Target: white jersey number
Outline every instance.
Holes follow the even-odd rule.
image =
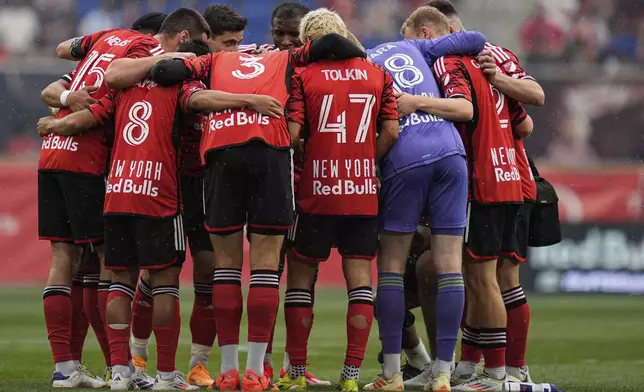
[[[87,86],[83,80],[86,75],[96,75],[96,80],[93,85],[99,89],[103,84],[105,71],[116,55],[109,53],[100,54],[95,50],[86,56],[86,60],[81,68],[76,73],[72,84],[69,90],[72,91],[77,91]]]
[[[137,146],[143,143],[147,138],[150,132],[150,128],[147,122],[150,118],[152,114],[152,105],[147,101],[138,101],[130,109],[128,115],[130,121],[125,126],[123,130],[123,137],[125,142],[131,146]],[[136,129],[139,129],[138,136],[134,136]]]
[[[399,92],[400,92],[403,87],[408,89],[423,82],[424,80],[424,74],[416,67],[414,65],[413,59],[409,56],[400,52],[391,56],[385,60],[384,65],[385,67],[393,77],[394,83],[394,89]],[[411,76],[410,78],[406,76]]]
[[[244,73],[240,70],[236,70],[232,72],[233,76],[239,79],[243,79],[245,80],[252,79],[262,74],[265,70],[265,67],[262,63],[258,62],[264,58],[252,56],[244,57],[240,56],[241,66],[252,69],[252,72],[248,73]]]
[[[346,143],[346,111],[342,111],[337,117],[336,122],[329,122],[329,117],[332,106],[334,95],[330,94],[323,97],[318,128],[318,132],[329,132],[337,134],[337,143]],[[376,102],[375,96],[371,94],[349,94],[349,103],[363,104],[363,109],[361,118],[355,138],[355,143],[365,143],[371,121],[372,112]]]
[[[496,107],[496,111],[499,118],[501,128],[506,130],[509,126],[509,119],[505,119],[501,118],[501,116],[505,102],[505,95],[499,90],[495,87],[490,84],[491,92],[492,96],[495,100]]]

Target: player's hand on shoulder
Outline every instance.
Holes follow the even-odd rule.
[[[55,120],[55,118],[50,116],[40,118],[37,124],[37,128],[38,134],[39,136],[43,137],[53,132],[52,127],[53,123]]]
[[[398,112],[400,117],[404,117],[409,115],[415,112],[418,108],[417,101],[417,97],[407,93],[403,92],[396,92],[395,96],[397,100],[397,104]]]
[[[162,57],[158,60],[165,60],[165,59],[169,60],[179,58],[184,59],[188,59],[197,58],[196,54],[189,52],[167,52],[158,57]]]
[[[498,71],[498,66],[497,68],[496,62],[493,57],[491,51],[487,50],[483,50],[477,57],[477,61],[479,64],[482,71],[489,80],[492,80],[496,75]]]
[[[89,95],[99,88],[96,86],[85,86],[79,90],[70,93],[67,98],[67,104],[70,109],[75,112],[87,109],[93,104],[98,101]]]
[[[255,95],[252,99],[252,103],[250,106],[250,108],[262,114],[266,115],[270,117],[277,118],[282,117],[284,114],[282,105],[279,101],[272,97],[267,95]]]

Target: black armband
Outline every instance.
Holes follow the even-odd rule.
[[[345,59],[359,57],[366,58],[366,53],[356,45],[348,39],[338,34],[332,33],[334,34],[328,34],[313,41],[310,47],[310,57],[312,62],[326,59]]]
[[[70,55],[76,59],[84,59],[87,53],[86,53],[82,47],[83,37],[77,37],[72,40],[72,42],[70,48]]]
[[[191,78],[190,77],[190,71],[183,61],[182,59],[173,59],[169,60],[163,60],[158,62],[151,70],[151,76],[152,80],[162,86],[169,86],[177,84]]]

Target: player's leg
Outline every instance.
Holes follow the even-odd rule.
[[[86,245],[87,251],[83,253],[81,264],[86,265],[87,270],[83,277],[83,309],[88,321],[92,328],[104,355],[106,367],[110,368],[110,352],[105,327],[105,322],[101,317],[98,308],[98,287],[100,276],[100,261],[98,255],[95,251],[93,244]]]
[[[504,243],[503,252],[497,270],[497,278],[507,312],[507,342],[506,361],[508,377],[515,381],[532,382],[528,368],[525,363],[525,359],[530,321],[530,310],[525,295],[521,286],[519,277],[520,265],[527,260],[528,233],[530,224],[529,220],[533,205],[532,203],[526,203],[520,206],[516,224],[516,231],[513,236]]]
[[[131,335],[130,346],[134,365],[141,374],[148,376],[147,366],[147,362],[149,355],[149,351],[148,347],[153,328],[153,293],[150,274],[148,270],[143,270],[138,282],[132,306],[132,312]]]
[[[269,380],[274,380],[274,372],[272,360],[273,345],[276,322],[274,324],[271,331],[271,336],[267,348],[264,360],[264,373]],[[280,262],[278,268],[278,278],[280,281],[284,272],[287,257],[287,253],[291,246],[288,238],[293,228],[291,228],[287,234],[285,239],[280,258]],[[284,358],[284,365],[280,371],[280,378],[284,376],[288,371],[290,363],[288,359],[288,355],[285,347]]]
[[[250,163],[247,167],[249,175],[248,229],[251,234],[250,245],[251,280],[247,303],[248,315],[248,350],[247,363],[242,388],[246,390],[264,390],[269,388],[269,381],[263,374],[263,361],[276,317],[279,301],[279,281],[277,272],[282,248],[285,235],[293,223],[293,202],[292,175],[290,151],[271,148],[260,142],[251,142],[248,146],[246,160]]]
[[[215,381],[214,388],[221,390],[240,390],[238,357],[240,325],[243,308],[243,302],[241,286],[241,271],[243,260],[243,228],[246,222],[247,178],[245,167],[245,146],[209,152],[207,156],[204,183],[204,201],[206,208],[206,224],[214,251],[213,310],[216,322],[216,331],[221,358],[221,372]]]
[[[378,217],[344,217],[335,220],[338,245],[338,250],[343,260],[343,271],[347,287],[348,297],[348,304],[346,320],[347,345],[344,364],[340,379],[340,388],[346,392],[358,391],[359,374],[365,355],[366,348],[374,317],[374,303],[371,276],[371,266],[378,247]]]
[[[70,339],[70,349],[73,361],[76,363],[77,367],[81,367],[82,353],[86,336],[89,328],[89,323],[85,315],[83,308],[83,289],[82,285],[84,273],[77,268],[73,279],[71,295],[72,299],[72,321]],[[85,254],[85,250],[83,249],[82,253]]]

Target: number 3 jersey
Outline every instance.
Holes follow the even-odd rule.
[[[377,183],[375,169],[375,148],[378,123],[384,120],[398,120],[398,116],[391,78],[383,69],[367,60],[355,58],[343,61],[323,61],[296,70],[292,78],[291,93],[287,108],[288,120],[306,126],[303,168],[298,184],[297,203],[300,210],[306,213],[325,215],[353,215],[372,216],[378,214]]]
[[[75,58],[83,59],[78,65],[73,73],[69,88],[70,91],[77,91],[87,86],[95,86],[99,88],[90,95],[96,99],[103,97],[109,91],[104,82],[104,74],[110,63],[116,59],[145,57],[162,54],[163,50],[157,41],[150,35],[144,35],[139,32],[125,29],[112,29],[77,38],[71,46],[71,53]],[[64,136],[53,134],[44,137],[39,162],[39,170],[65,171],[97,175],[105,175],[108,157],[108,150],[105,140],[105,134],[102,129],[93,129],[74,136]],[[57,118],[65,117],[72,111],[68,108],[63,108],[57,113]]]
[[[177,215],[180,211],[180,202],[178,178],[179,160],[178,148],[185,115],[189,113],[188,105],[191,94],[205,88],[201,82],[188,82],[168,87],[162,87],[149,80],[144,80],[125,90],[111,91],[89,109],[99,123],[103,125],[109,121],[113,121],[115,134],[109,173],[107,181],[104,214],[128,214],[155,217],[168,217]]]

